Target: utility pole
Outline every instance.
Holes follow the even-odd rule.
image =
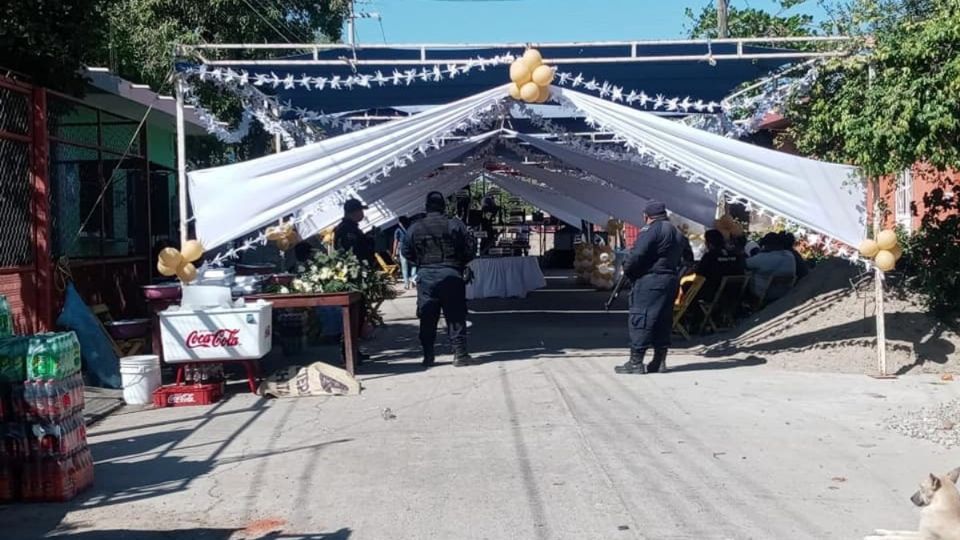
[[[724,39],[728,37],[728,16],[729,0],[717,0],[718,36],[720,39]]]
[[[348,43],[351,47],[355,47],[355,9],[354,0],[349,0],[348,27]]]

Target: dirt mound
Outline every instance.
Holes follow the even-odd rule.
[[[713,338],[699,351],[706,356],[727,356],[747,354],[761,358],[773,367],[812,371],[835,371],[851,373],[876,373],[876,346],[874,284],[870,274],[863,275],[861,268],[838,259],[830,259],[819,265],[787,295],[743,321],[732,331]],[[941,323],[927,314],[915,299],[903,293],[888,290],[885,300],[885,324],[888,342],[887,365],[890,373],[960,372],[960,338],[955,329]]]

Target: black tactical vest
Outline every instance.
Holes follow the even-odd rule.
[[[417,266],[423,267],[434,266],[447,266],[457,268],[461,266],[464,259],[464,248],[462,240],[458,241],[453,235],[450,225],[450,219],[441,214],[429,214],[417,224],[411,234],[411,241],[415,247],[418,257]]]

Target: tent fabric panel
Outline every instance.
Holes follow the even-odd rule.
[[[518,134],[519,138],[541,151],[560,160],[568,165],[592,174],[642,198],[659,200],[665,203],[670,210],[695,222],[707,225],[714,221],[716,209],[716,198],[708,193],[701,185],[689,182],[673,173],[668,171],[625,162],[602,160],[564,146],[525,134]]]
[[[505,85],[472,97],[407,118],[336,137],[285,152],[231,165],[189,173],[188,179],[198,238],[210,249],[274,222],[353,184],[394,164],[398,157],[427,147],[431,140],[466,124],[484,110],[505,98]]]
[[[555,88],[562,98],[607,128],[628,140],[638,141],[658,154],[684,167],[730,191],[808,228],[819,231],[851,246],[856,246],[865,237],[865,191],[858,177],[858,169],[850,166],[821,162],[737,141],[573,91]]]

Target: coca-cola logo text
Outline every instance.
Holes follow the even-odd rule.
[[[235,347],[239,345],[239,330],[223,329],[220,330],[199,332],[201,331],[193,331],[187,336],[186,347],[189,348]]]

